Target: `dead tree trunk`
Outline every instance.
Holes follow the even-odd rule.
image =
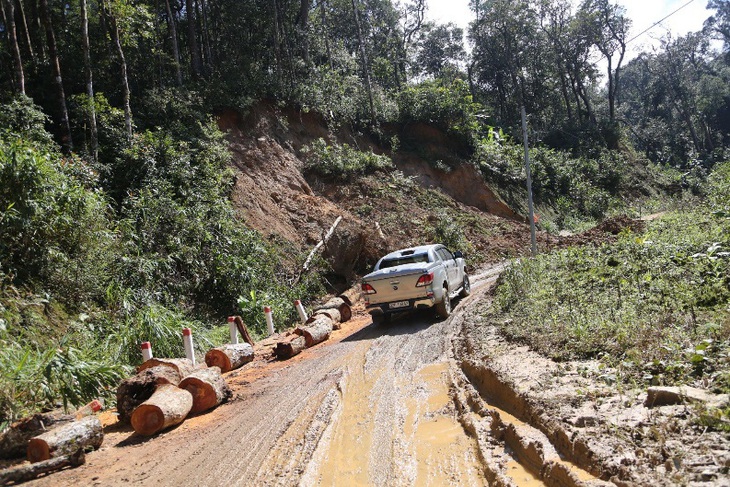
[[[232,393],[221,374],[221,369],[217,367],[209,367],[211,368],[197,370],[180,382],[179,387],[188,391],[192,395],[193,399],[192,412],[197,413],[203,412],[229,400],[232,395]]]
[[[100,420],[95,416],[89,416],[61,426],[29,440],[27,448],[27,459],[33,463],[57,457],[74,453],[80,449],[92,448],[97,449],[101,446],[104,436]]]
[[[240,316],[234,316],[234,321],[240,334],[241,334],[244,341],[245,342],[251,345],[251,347],[254,347],[254,342],[250,335],[248,330],[245,324]]]
[[[187,416],[193,405],[193,398],[190,392],[170,384],[166,384],[159,387],[152,396],[135,410],[131,418],[131,424],[136,433],[147,436],[152,435],[167,428],[181,423]]]
[[[0,471],[0,485],[5,485],[11,483],[17,484],[32,480],[43,474],[50,473],[68,467],[75,468],[85,463],[85,454],[83,449],[79,449],[75,453],[54,458],[27,465],[23,465],[5,470]]]
[[[298,327],[294,331],[294,333],[305,338],[306,347],[308,348],[312,346],[328,339],[333,329],[333,324],[332,319],[325,315],[320,315],[315,321]]]
[[[300,353],[306,348],[306,339],[302,336],[296,335],[292,335],[285,340],[277,343],[274,349],[274,352],[278,359],[282,360],[290,358]]]
[[[177,359],[157,358],[153,358],[141,364],[137,369],[137,373],[153,367],[161,366],[173,368],[178,373],[181,378],[185,377],[194,371],[195,368],[189,359]]]
[[[150,368],[144,369],[136,375],[123,381],[118,387],[116,393],[118,418],[120,422],[125,423],[129,422],[134,411],[137,407],[152,396],[158,387],[165,384],[178,385],[182,378],[178,370],[172,367],[159,365]]]
[[[56,416],[49,414],[40,414],[40,413],[20,420],[14,423],[4,432],[0,436],[0,458],[16,458],[23,457],[27,452],[28,440],[47,431],[53,426],[71,422],[75,419],[72,415],[66,415]]]
[[[238,344],[229,344],[214,348],[208,351],[205,356],[205,362],[210,367],[219,367],[223,373],[236,369],[247,363],[251,362],[254,357],[254,351],[251,345],[247,343],[242,343]]]

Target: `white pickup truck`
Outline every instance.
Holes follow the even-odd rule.
[[[462,253],[458,251],[452,254],[445,246],[438,244],[408,248],[392,252],[381,258],[375,266],[373,272],[363,277],[361,285],[362,294],[368,311],[373,317],[374,322],[386,321],[392,313],[415,309],[435,307],[436,313],[443,318],[447,318],[451,312],[451,300],[458,295],[467,296],[470,292],[470,285]]]

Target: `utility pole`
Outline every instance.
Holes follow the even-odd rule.
[[[534,217],[533,200],[531,175],[529,155],[526,115],[524,104],[521,108],[521,116],[523,136],[524,146],[524,159],[526,171],[526,182],[528,198],[528,216],[530,224],[531,236],[531,253],[533,257],[537,255],[536,234],[536,230]]]

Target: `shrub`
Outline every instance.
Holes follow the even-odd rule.
[[[327,178],[344,180],[353,176],[360,176],[382,170],[394,169],[394,165],[390,158],[384,155],[378,155],[371,152],[364,152],[353,148],[347,144],[328,145],[324,139],[320,138],[312,142],[309,146],[305,146],[302,150],[306,157],[305,169],[311,172]]]

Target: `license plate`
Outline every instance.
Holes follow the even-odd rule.
[[[407,307],[410,305],[409,301],[402,301],[398,302],[394,302],[389,304],[390,309],[395,308],[400,308]]]

